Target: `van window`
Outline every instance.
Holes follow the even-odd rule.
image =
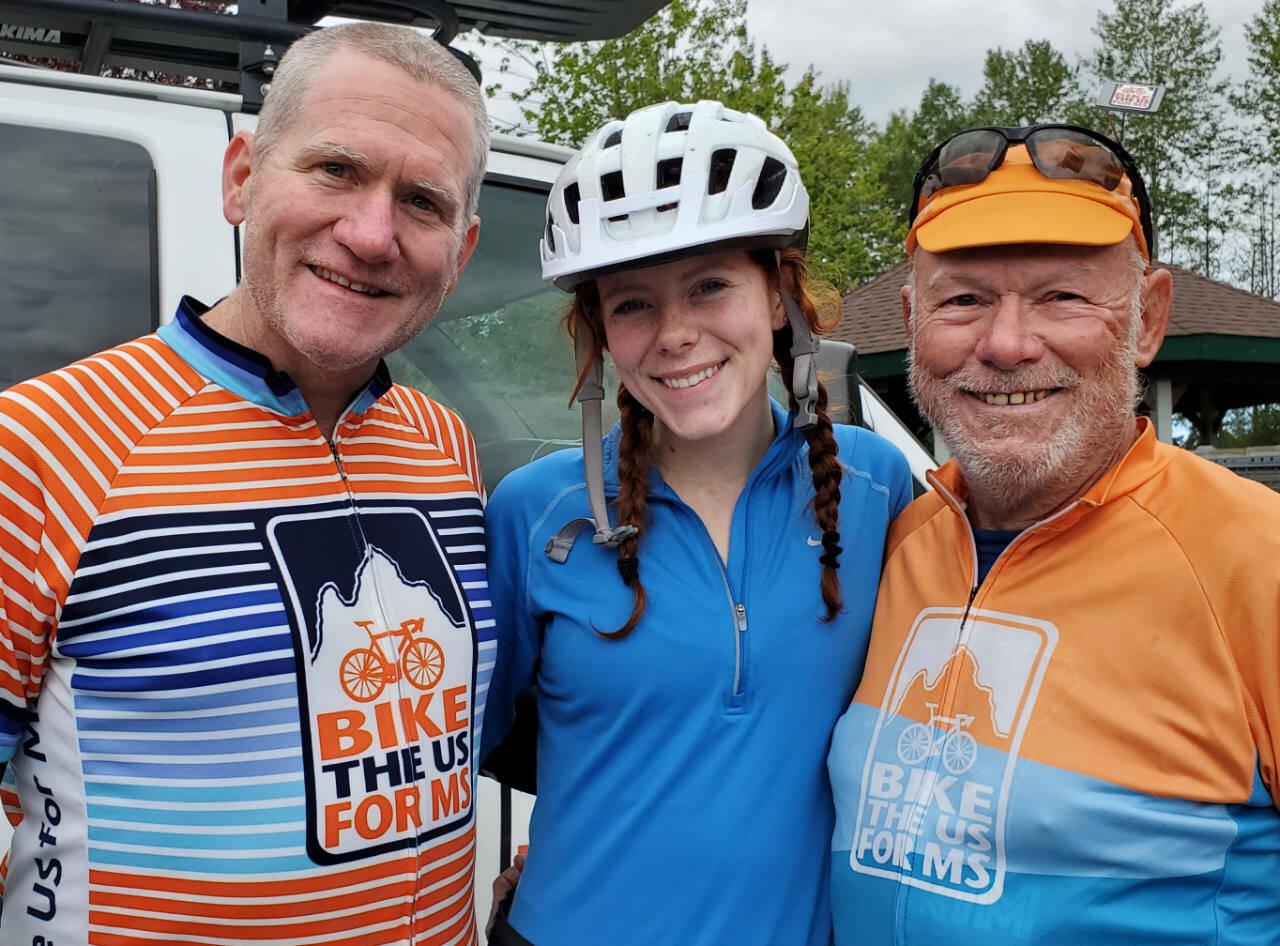
[[[545,218],[546,193],[489,182],[482,189],[479,211],[482,221],[479,244],[457,286],[427,330],[387,360],[395,381],[418,388],[461,414],[477,440],[486,486],[490,491],[507,472],[551,451],[582,443],[578,408],[568,402],[575,383],[572,342],[559,323],[570,296],[541,281],[538,245]],[[605,429],[616,420],[616,384],[610,369],[606,374]]]
[[[154,236],[153,165],[147,151],[137,144],[107,137],[0,123],[0,309],[0,389],[154,330],[157,323]]]

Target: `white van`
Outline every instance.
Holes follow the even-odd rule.
[[[101,64],[199,75],[225,92],[101,77],[0,61],[0,389],[155,329],[171,317],[184,293],[211,304],[233,289],[239,274],[239,234],[221,218],[220,169],[223,150],[234,132],[254,128],[263,85],[286,43],[322,14],[377,14],[379,0],[265,0],[239,4],[239,16],[212,16],[98,0],[0,0],[0,56],[38,56],[74,61],[93,74]],[[566,298],[540,280],[537,248],[549,187],[570,150],[522,138],[495,135],[480,199],[481,240],[457,289],[425,332],[388,359],[393,376],[460,411],[475,434],[489,490],[510,470],[544,453],[581,443],[578,415],[567,403],[573,385],[571,345],[557,323]],[[439,0],[398,0],[385,4],[388,19],[435,26],[446,41],[459,27],[543,39],[590,39],[625,33],[661,7],[667,0],[620,4],[609,0],[560,0],[555,4],[467,0],[464,17]],[[478,790],[477,916],[488,915],[489,883],[525,840],[532,799],[485,779]],[[857,385],[850,346],[827,345],[822,376],[832,390],[832,404],[880,431],[907,451],[919,482],[932,460],[869,390]],[[0,818],[0,853],[8,848],[9,825]]]

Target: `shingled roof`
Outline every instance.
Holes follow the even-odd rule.
[[[883,274],[845,294],[842,301],[842,317],[830,334],[830,338],[852,343],[862,356],[906,349],[906,339],[901,306],[901,288],[908,280],[908,262],[904,261]]]
[[[1174,305],[1162,355],[1184,356],[1182,345],[1170,344],[1175,338],[1190,336],[1239,336],[1254,339],[1280,339],[1280,302],[1245,291],[1172,265],[1160,264],[1173,274]],[[843,296],[843,316],[830,337],[853,343],[861,356],[904,352],[907,345],[903,324],[900,291],[908,278],[908,264],[904,262]]]

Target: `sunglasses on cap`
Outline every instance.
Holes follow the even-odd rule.
[[[1138,201],[1140,222],[1147,247],[1152,245],[1152,228],[1149,200],[1141,177],[1133,160],[1120,144],[1090,129],[1068,124],[1042,124],[1015,128],[991,126],[963,131],[936,146],[924,160],[914,179],[909,225],[932,197],[945,188],[979,183],[1002,164],[1010,144],[1024,144],[1036,170],[1045,178],[1076,180],[1096,184],[1109,191],[1116,191],[1127,176],[1133,197]]]

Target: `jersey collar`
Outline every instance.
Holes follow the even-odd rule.
[[[309,415],[309,410],[299,390],[287,373],[276,370],[266,357],[221,335],[205,324],[202,317],[210,308],[191,296],[183,296],[173,320],[159,328],[158,336],[201,375],[250,402],[282,416],[301,417]],[[385,362],[380,360],[373,375],[363,387],[354,393],[348,416],[361,414],[391,388],[391,380]]]
[[[1137,437],[1123,457],[1091,485],[1076,503],[1085,507],[1101,506],[1142,486],[1167,465],[1172,454],[1162,449],[1155,435],[1154,425],[1148,417],[1138,417],[1137,422]],[[936,488],[963,514],[968,492],[956,462],[953,458],[936,471],[928,471],[925,478]]]

